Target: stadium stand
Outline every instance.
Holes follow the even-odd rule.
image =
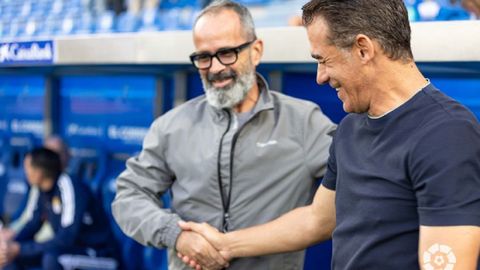
[[[156,5],[145,6],[137,10],[133,8],[125,7],[123,12],[117,14],[112,10],[108,10],[105,1],[77,0],[61,0],[19,1],[1,0],[0,5],[0,12],[3,16],[0,20],[0,39],[24,37],[46,37],[54,35],[63,35],[124,32],[175,30],[189,30],[197,13],[208,1],[194,0],[170,0],[156,1]],[[256,23],[258,27],[276,27],[289,25],[289,18],[299,16],[303,0],[238,0],[242,3],[250,7]],[[463,9],[458,1],[454,3],[449,0],[405,0],[411,21],[454,20],[461,20],[474,19],[473,15]]]

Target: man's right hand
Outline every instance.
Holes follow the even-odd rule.
[[[0,230],[0,239],[4,241],[9,241],[13,239],[15,235],[15,232],[13,230],[4,228]]]
[[[189,266],[198,270],[201,269],[208,269],[215,270],[224,268],[228,267],[228,263],[220,254],[204,237],[197,233],[192,231],[182,231],[177,240],[176,246],[176,250],[184,256],[182,259]]]

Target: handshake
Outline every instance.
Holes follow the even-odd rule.
[[[228,267],[229,261],[233,258],[227,247],[227,239],[226,235],[221,233],[216,229],[206,223],[202,223],[186,222],[180,221],[179,225],[183,231],[182,231],[177,240],[176,247],[178,257],[186,264],[196,270],[218,270]]]

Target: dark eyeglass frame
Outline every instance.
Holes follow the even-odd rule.
[[[255,38],[254,40],[244,43],[236,47],[228,48],[224,48],[219,50],[213,54],[207,53],[193,53],[189,56],[192,63],[197,69],[204,70],[209,69],[212,65],[212,61],[213,57],[217,58],[217,59],[221,64],[226,66],[231,65],[237,62],[238,58],[238,54],[243,50],[252,44],[257,40]],[[235,57],[233,61],[226,63],[224,63],[219,55],[220,54],[227,54],[230,53],[235,53]],[[201,57],[209,57],[209,65],[204,67],[198,67],[196,63],[196,61]]]

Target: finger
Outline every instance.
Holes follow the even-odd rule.
[[[191,224],[190,224],[191,222],[179,221],[178,224],[182,230],[187,231],[191,231]]]
[[[181,259],[182,259],[184,255],[182,253],[178,252],[177,253],[177,257]]]
[[[191,260],[189,263],[189,265],[190,267],[195,269],[198,265],[196,262],[197,261]]]
[[[212,249],[209,249],[209,255],[216,263],[216,265],[211,265],[214,266],[219,266],[226,267],[228,266],[228,262],[217,250],[212,247]]]
[[[202,238],[203,242],[202,246],[198,250],[200,251],[195,255],[194,260],[201,265],[204,266],[208,267],[210,269],[220,269],[225,267],[228,265],[228,261],[226,261],[218,251],[209,243],[206,240]]]
[[[196,268],[196,266],[200,266],[201,269],[201,264],[196,261],[193,259],[192,259],[188,256],[184,256],[182,260],[184,263],[192,268]]]
[[[185,227],[187,228],[191,231],[198,233],[204,236],[209,234],[211,232],[209,227],[210,226],[205,223],[200,224],[198,223],[188,222],[188,225]]]

